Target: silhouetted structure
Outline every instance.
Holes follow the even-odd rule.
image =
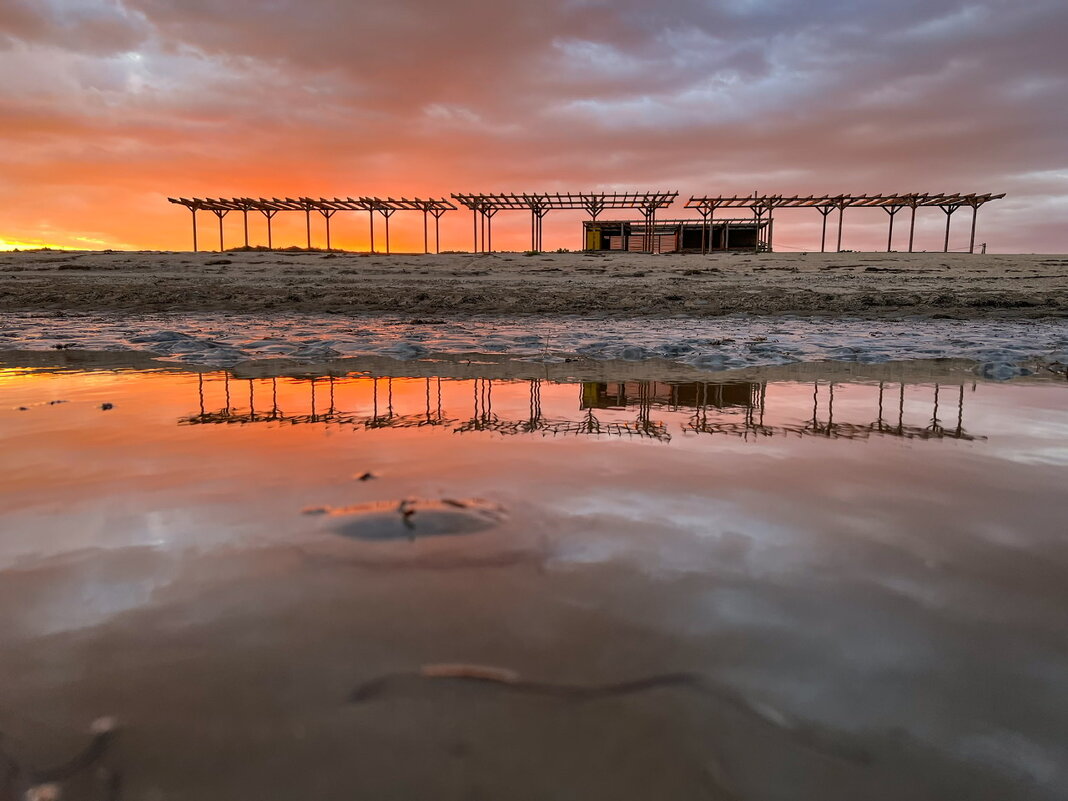
[[[826,251],[827,216],[833,211],[838,210],[837,251],[841,252],[844,211],[847,207],[881,208],[889,215],[888,252],[892,249],[894,220],[897,213],[906,208],[911,209],[908,252],[913,252],[916,210],[921,207],[939,207],[946,215],[944,253],[949,251],[950,222],[953,213],[966,206],[973,210],[969,248],[970,253],[974,253],[977,212],[980,206],[990,201],[1003,198],[1005,194],[912,194],[894,195],[785,196],[781,195],[723,196],[692,196],[684,206],[699,211],[706,226],[711,227],[716,211],[723,208],[749,208],[757,220],[767,218],[767,250],[772,249],[774,213],[776,209],[791,208],[815,208],[823,217],[820,252]]]
[[[913,252],[917,208],[936,207],[946,213],[945,251],[949,250],[951,216],[963,206],[973,209],[968,252],[974,252],[978,207],[1005,194],[808,195],[691,196],[684,207],[698,211],[700,218],[657,221],[657,211],[671,206],[679,192],[557,193],[452,194],[452,198],[472,212],[473,252],[492,252],[492,218],[501,211],[525,211],[531,215],[531,252],[543,251],[543,218],[552,210],[582,210],[590,215],[583,228],[583,250],[616,250],[655,253],[751,249],[755,252],[773,250],[774,213],[781,208],[814,208],[823,216],[820,252],[826,251],[827,217],[838,210],[837,251],[841,251],[845,208],[882,208],[889,216],[888,251],[892,250],[895,216],[904,209],[911,209],[908,252]],[[434,216],[436,252],[440,252],[440,216],[458,207],[446,199],[358,197],[336,198],[238,198],[167,198],[171,202],[188,208],[192,215],[194,252],[198,250],[197,211],[208,211],[218,217],[220,250],[224,249],[223,218],[233,210],[243,214],[245,248],[249,247],[248,212],[259,211],[267,221],[268,249],[274,249],[271,226],[274,216],[285,210],[305,213],[308,249],[312,247],[311,212],[322,214],[326,227],[326,249],[330,249],[330,220],[339,211],[363,211],[369,214],[371,252],[375,249],[374,214],[384,217],[386,254],[390,252],[389,224],[393,213],[412,210],[423,214],[424,252],[429,253],[429,216]],[[600,214],[607,209],[635,209],[643,213],[640,221],[599,221]],[[719,209],[750,209],[752,217],[716,218]]]
[[[301,198],[168,198],[169,202],[184,206],[192,213],[193,251],[198,251],[197,222],[196,217],[197,211],[208,211],[217,215],[219,227],[219,249],[224,250],[223,218],[232,210],[243,213],[244,233],[244,247],[249,248],[248,211],[258,211],[266,218],[268,249],[273,249],[272,220],[281,211],[303,212],[306,218],[307,248],[312,249],[311,214],[316,211],[324,218],[326,229],[326,249],[331,250],[331,218],[339,211],[363,211],[368,213],[370,228],[370,251],[375,252],[374,218],[376,213],[385,219],[385,252],[390,253],[389,219],[396,211],[414,211],[423,213],[424,251],[429,253],[429,216],[434,217],[436,252],[440,252],[440,219],[443,214],[458,207],[444,199],[358,197],[360,198]]]
[[[542,225],[545,215],[551,210],[582,210],[588,213],[594,222],[605,209],[634,209],[641,210],[647,231],[643,234],[641,251],[652,253],[656,211],[671,205],[678,196],[678,192],[627,192],[614,193],[452,194],[453,199],[472,211],[474,243],[472,252],[492,252],[492,218],[500,211],[512,210],[527,211],[531,214],[531,251],[542,252]]]
[[[659,220],[651,225],[643,221],[614,220],[610,221],[584,221],[585,251],[621,251],[659,253],[707,253],[712,251],[743,250],[764,251],[770,249],[767,239],[769,224],[768,219],[742,218],[718,219],[711,225],[700,219],[679,219]]]

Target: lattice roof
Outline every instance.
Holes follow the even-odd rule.
[[[595,215],[607,208],[631,208],[647,210],[669,207],[678,196],[678,192],[627,192],[623,193],[526,193],[474,194],[454,193],[451,197],[464,206],[475,211],[526,210],[540,212],[557,209],[564,210],[584,210]]]
[[[167,198],[170,202],[184,206],[194,211],[204,210],[211,211],[322,211],[326,212],[347,211],[398,211],[407,210],[437,212],[454,210],[458,207],[445,198],[422,198],[362,197],[330,198],[248,198]]]
[[[804,196],[764,195],[738,196],[692,196],[685,204],[685,208],[708,209],[732,207],[791,208],[816,207],[909,207],[974,206],[1005,197],[1005,194],[945,194],[911,193],[892,195],[815,195]]]

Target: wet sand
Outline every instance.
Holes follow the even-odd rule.
[[[430,255],[281,252],[173,253],[145,252],[87,253],[42,251],[0,254],[0,311],[146,312],[171,311],[298,312],[351,314],[382,311],[416,315],[496,314],[579,314],[613,316],[714,316],[740,313],[888,317],[919,315],[941,318],[982,319],[1065,317],[1068,313],[1068,256],[905,253],[663,255],[558,253],[527,255],[519,253]]]

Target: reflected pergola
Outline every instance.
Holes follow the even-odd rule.
[[[856,399],[845,411],[855,417],[843,416],[840,400],[836,418],[836,382],[813,382],[811,416],[797,421],[766,423],[767,382],[581,382],[576,416],[546,415],[542,408],[543,379],[497,381],[509,385],[526,384],[528,404],[526,415],[516,416],[514,394],[505,417],[494,411],[494,379],[464,379],[471,389],[469,411],[448,414],[443,407],[441,378],[395,379],[423,383],[422,399],[413,410],[412,392],[405,392],[404,411],[397,411],[394,395],[394,377],[363,377],[357,380],[370,384],[371,397],[361,412],[338,409],[336,387],[352,377],[329,376],[287,380],[307,389],[306,405],[299,413],[281,409],[278,398],[278,379],[237,379],[224,372],[219,376],[198,374],[199,413],[180,418],[181,425],[275,423],[292,425],[318,423],[365,429],[443,428],[457,434],[491,432],[502,435],[539,434],[543,436],[636,437],[668,442],[673,438],[667,422],[661,419],[663,411],[686,416],[679,426],[684,433],[755,438],[790,435],[842,439],[865,439],[875,436],[916,440],[949,439],[968,441],[986,438],[969,433],[964,426],[964,385],[920,385],[909,399],[910,410],[906,411],[906,384],[879,382],[870,415],[856,420]],[[205,385],[216,385],[214,394],[221,390],[223,408],[210,409],[205,399]],[[916,402],[921,402],[926,410],[921,422],[916,422]],[[634,413],[631,419],[608,419],[621,413]]]

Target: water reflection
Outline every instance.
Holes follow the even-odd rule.
[[[1063,621],[1068,589],[1063,517],[1068,411],[1063,385],[761,381],[587,381],[391,378],[363,374],[249,380],[227,373],[103,372],[9,375],[0,416],[0,504],[0,733],[25,764],[57,764],[76,751],[86,724],[111,714],[123,725],[115,754],[129,799],[465,798],[723,798],[820,801],[1060,798],[1068,779],[1068,646]]]
[[[673,430],[689,433],[738,436],[743,438],[788,435],[865,440],[873,435],[922,440],[949,439],[970,441],[985,438],[967,431],[964,425],[965,385],[911,385],[924,394],[922,411],[912,407],[906,412],[906,383],[849,384],[854,396],[859,389],[865,396],[836,411],[836,389],[841,392],[841,383],[816,381],[811,384],[811,415],[802,419],[768,421],[768,382],[669,382],[653,381],[559,383],[534,378],[525,381],[484,379],[445,381],[462,389],[450,397],[451,412],[444,407],[441,377],[402,379],[390,377],[330,377],[284,380],[299,387],[304,396],[284,410],[278,402],[279,379],[236,379],[226,374],[198,374],[198,413],[182,417],[179,424],[324,423],[367,429],[439,426],[458,434],[485,431],[508,435],[524,434],[635,437],[670,442]],[[558,394],[578,391],[572,414],[546,414],[542,399],[546,386]],[[359,385],[371,387],[370,403],[357,410],[338,405],[338,392]],[[402,404],[394,401],[394,383],[423,384],[423,393],[407,391]],[[494,387],[511,389],[503,414],[494,408]],[[519,408],[519,396],[525,395],[525,408]],[[221,396],[223,406],[212,409]]]

